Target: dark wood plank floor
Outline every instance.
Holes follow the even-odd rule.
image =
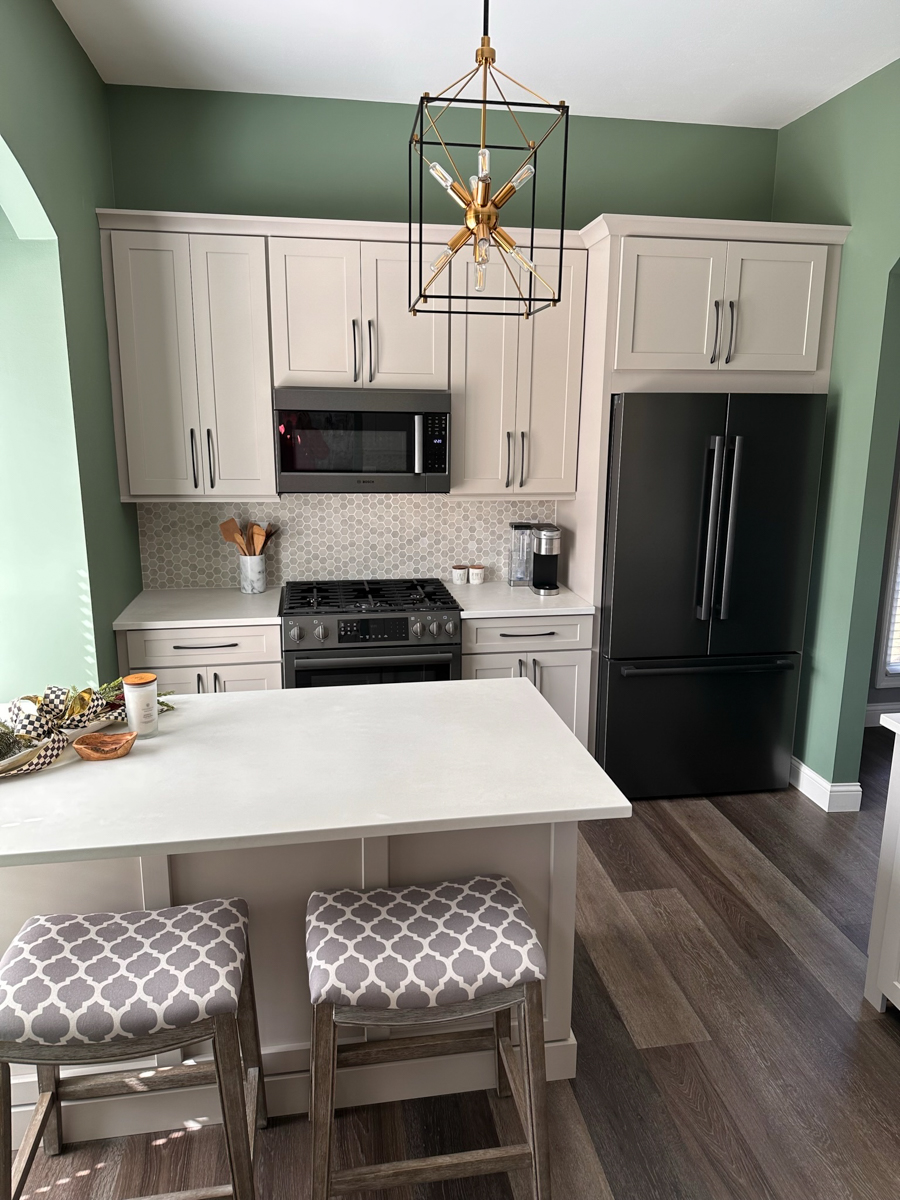
[[[865,953],[892,742],[887,730],[867,730],[862,771],[863,807],[858,814],[826,815],[795,792],[636,804],[633,819],[582,826],[573,1025],[580,1045],[578,1078],[549,1088],[555,1200],[896,1200],[900,1193],[900,1013],[879,1015],[861,1001]],[[221,1131],[215,1127],[83,1145],[54,1160],[39,1155],[22,1200],[109,1200],[226,1180]],[[339,1165],[493,1145],[508,1115],[492,1093],[475,1093],[343,1112],[338,1119]],[[261,1135],[258,1181],[262,1200],[305,1200],[309,1125],[304,1118],[284,1118]],[[395,1190],[397,1200],[525,1200],[525,1180],[495,1177]]]

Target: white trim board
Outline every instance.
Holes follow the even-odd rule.
[[[866,710],[865,727],[878,727],[881,723],[881,716],[885,714],[895,714],[900,715],[900,701],[895,701],[867,703]]]
[[[818,806],[828,812],[854,812],[860,810],[862,795],[861,785],[857,782],[847,783],[831,783],[795,757],[791,757],[790,784]]]

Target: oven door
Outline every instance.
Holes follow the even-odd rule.
[[[288,652],[284,659],[284,688],[303,688],[452,680],[461,678],[461,649],[457,646],[433,652],[424,652],[415,649],[368,652],[360,649],[330,652]]]

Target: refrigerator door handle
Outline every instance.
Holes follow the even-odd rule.
[[[692,675],[738,673],[758,673],[777,672],[794,669],[794,659],[787,658],[773,660],[763,663],[717,664],[713,663],[694,666],[664,667],[644,667],[633,665],[621,666],[621,675],[625,678],[676,675]]]
[[[712,475],[709,496],[709,507],[701,578],[702,582],[700,602],[696,610],[697,619],[707,622],[711,617],[717,533],[719,517],[721,485],[723,469],[725,438],[721,434],[710,438],[709,447],[713,452]]]
[[[744,436],[738,435],[734,438],[732,470],[725,545],[721,595],[718,616],[720,620],[728,620],[734,557],[735,528],[741,464]]]

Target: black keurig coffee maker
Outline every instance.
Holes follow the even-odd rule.
[[[534,524],[532,533],[533,541],[533,557],[531,591],[541,596],[551,596],[559,594],[558,573],[561,533],[557,526],[549,523]]]

